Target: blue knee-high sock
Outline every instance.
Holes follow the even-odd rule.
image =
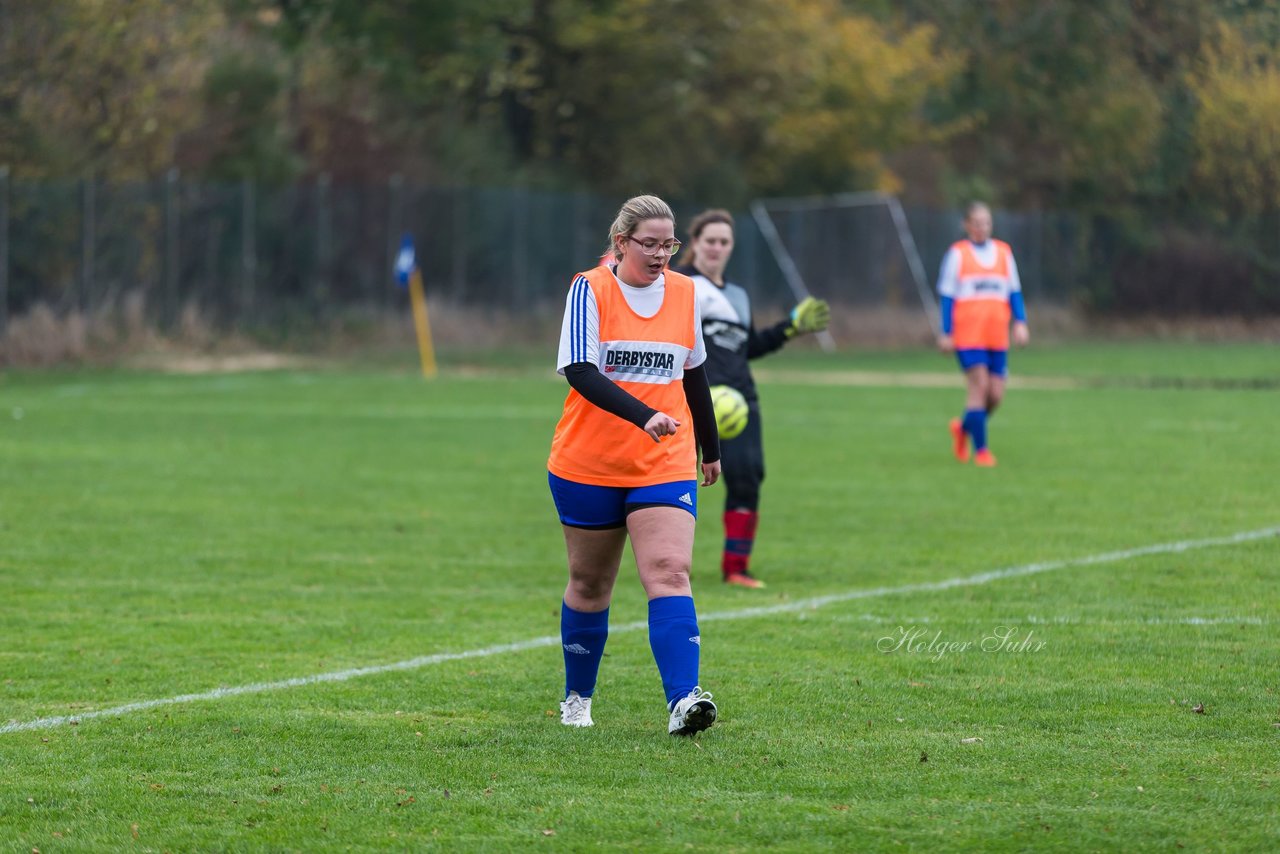
[[[669,708],[677,700],[689,694],[698,684],[699,669],[700,637],[693,600],[691,596],[670,596],[650,599],[648,624],[650,645],[661,676]]]
[[[584,698],[591,697],[596,683],[599,668],[608,634],[608,608],[600,612],[583,612],[575,610],[562,601],[561,634],[564,653],[566,681],[565,696],[574,691]]]
[[[964,430],[970,435],[975,452],[987,448],[986,426],[987,414],[985,409],[966,409],[962,424]]]

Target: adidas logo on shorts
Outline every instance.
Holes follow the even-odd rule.
[[[686,493],[680,496],[678,500],[686,505],[693,506],[693,502],[690,493]]]

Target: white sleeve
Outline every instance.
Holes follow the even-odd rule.
[[[580,362],[598,364],[599,354],[599,322],[598,307],[592,290],[585,277],[577,276],[569,290],[561,332],[557,362],[557,372],[563,375],[568,365]]]
[[[943,260],[937,285],[938,296],[954,298],[958,292],[958,276],[960,259],[958,251],[953,247],[948,250]]]
[[[684,366],[686,370],[700,366],[706,361],[707,355],[702,329],[701,307],[695,293],[694,310],[694,346]]]
[[[1010,292],[1020,292],[1021,288],[1020,279],[1015,259],[1011,250],[1008,254],[1009,270]]]

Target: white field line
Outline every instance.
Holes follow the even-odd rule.
[[[815,371],[775,368],[752,369],[757,381],[802,385],[862,387],[959,388],[963,386],[962,376],[957,372],[914,372],[854,370]],[[1074,377],[1028,376],[1013,374],[1008,379],[1009,388],[1036,390],[1073,390],[1086,387],[1087,381]]]
[[[1126,626],[1147,625],[1170,626],[1271,625],[1276,621],[1257,617],[1232,615],[1209,617],[1196,616],[1178,617],[1117,618],[1058,615],[1053,616],[1025,615],[1017,617],[1007,616],[985,621],[993,624],[1015,626],[1023,624],[1041,625],[1094,626]],[[934,616],[907,617],[865,613],[836,619],[848,622],[863,622],[883,624],[892,623],[902,626],[909,625],[924,625],[947,621]]]
[[[771,605],[703,614],[698,618],[702,622],[742,619],[816,609],[827,605],[855,600],[924,592],[937,592],[1070,568],[1117,562],[1150,555],[1176,553],[1219,546],[1228,546],[1280,536],[1280,525],[1219,537],[1163,543],[1075,558],[1027,564],[937,581],[861,589]],[[218,688],[209,691],[148,700],[76,714],[0,724],[0,734],[44,729],[101,718],[114,717],[156,708],[347,680],[390,672],[412,670],[452,661],[488,657],[560,644],[560,636],[554,635],[452,653],[439,653],[392,663],[318,674],[277,681]],[[610,627],[610,634],[647,629],[646,620]]]
[[[1022,622],[1033,624],[1080,625],[1106,626],[1111,625],[1170,625],[1193,626],[1242,625],[1266,625],[1272,622],[1258,617],[1238,616],[1228,616],[1206,617],[1196,616],[1164,618],[1160,617],[1121,619],[1100,618],[1096,619],[1065,616],[1047,617],[1029,615],[1019,620],[1015,619],[1003,620],[1007,625]]]

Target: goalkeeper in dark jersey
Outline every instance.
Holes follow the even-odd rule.
[[[743,287],[725,280],[724,273],[734,245],[734,218],[725,210],[710,209],[693,218],[689,231],[690,259],[676,270],[694,278],[707,354],[705,366],[710,385],[727,385],[739,391],[748,402],[749,418],[744,432],[731,440],[721,439],[723,477],[727,490],[724,516],[725,538],[722,566],[724,582],[751,588],[765,586],[749,573],[749,562],[757,530],[760,490],[765,472],[759,402],[748,361],[778,350],[795,335],[825,330],[830,317],[827,302],[810,297],[800,302],[786,319],[762,329],[754,328],[749,295]]]

